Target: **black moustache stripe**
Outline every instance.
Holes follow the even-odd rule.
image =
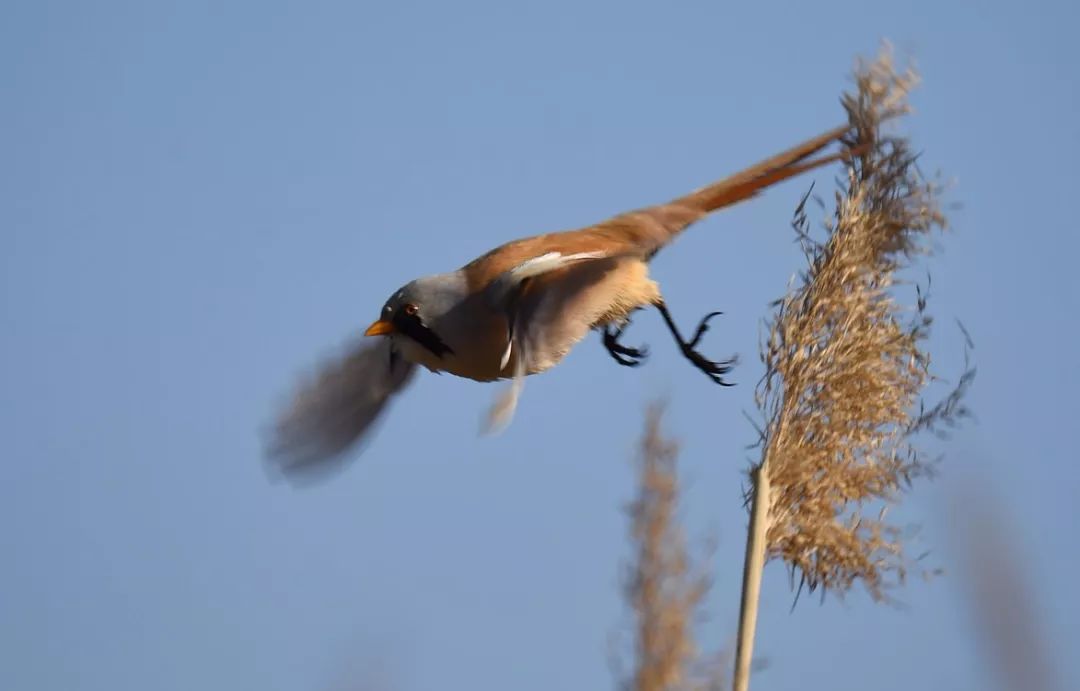
[[[439,358],[448,353],[453,355],[453,350],[432,330],[424,324],[417,315],[408,316],[399,311],[392,320],[396,329],[416,342]]]

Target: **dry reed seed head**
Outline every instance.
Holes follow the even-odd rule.
[[[696,674],[699,664],[693,629],[696,616],[709,586],[709,579],[690,563],[684,534],[678,516],[679,489],[677,466],[678,445],[661,432],[662,406],[653,404],[649,409],[637,464],[639,494],[629,507],[634,554],[625,588],[625,595],[636,618],[635,673],[624,685],[637,691],[666,691],[710,688]]]
[[[946,222],[937,205],[937,188],[920,180],[908,140],[882,134],[882,124],[908,112],[907,93],[918,81],[911,71],[898,75],[887,52],[874,63],[860,65],[855,76],[856,90],[842,98],[852,125],[851,145],[867,141],[873,144],[849,164],[846,191],[837,194],[837,206],[823,243],[812,241],[802,203],[796,211],[795,224],[809,266],[777,306],[760,353],[767,370],[756,392],[757,405],[766,422],[762,431],[762,457],[772,489],[767,541],[769,558],[782,558],[804,586],[843,593],[860,580],[875,599],[885,598],[886,587],[904,579],[907,569],[899,532],[876,513],[876,506],[896,500],[912,479],[929,470],[910,434],[918,427],[917,404],[929,377],[929,355],[922,349],[928,323],[921,293],[915,319],[905,320],[911,309],[895,300],[896,274],[927,250],[926,235]]]

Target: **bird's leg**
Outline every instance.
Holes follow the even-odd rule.
[[[624,323],[617,328],[613,328],[611,324],[605,324],[603,328],[603,344],[613,358],[621,365],[635,367],[641,364],[648,354],[648,349],[644,345],[639,348],[634,348],[623,345],[618,341],[629,324],[628,318]]]
[[[702,371],[714,381],[723,386],[731,386],[732,384],[723,380],[722,376],[730,372],[737,361],[736,357],[726,360],[715,362],[704,357],[696,348],[698,344],[709,327],[708,323],[710,319],[723,313],[720,312],[712,312],[701,319],[692,338],[688,341],[683,338],[664,302],[660,300],[656,305],[668,327],[678,344],[684,356],[696,367]]]

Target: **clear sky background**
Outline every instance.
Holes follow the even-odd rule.
[[[794,611],[782,565],[767,568],[758,652],[770,662],[754,688],[984,689],[993,674],[978,642],[949,527],[959,488],[977,479],[996,496],[1036,595],[1035,609],[1063,678],[1080,684],[1077,587],[1076,344],[1080,111],[1075,8],[1064,2],[543,2],[515,9],[502,2],[8,2],[0,14],[0,687],[13,690],[276,689],[577,689],[612,688],[607,640],[628,623],[619,588],[633,478],[630,462],[648,400],[670,396],[669,431],[681,440],[690,534],[719,540],[704,644],[728,645],[735,628],[745,520],[739,494],[754,432],[740,412],[751,409],[759,322],[801,260],[787,223],[810,179],[789,183],[696,227],[656,260],[654,270],[678,319],[688,325],[713,308],[727,312],[707,338],[708,353],[742,355],[734,389],[719,389],[681,360],[656,314],[639,316],[626,341],[650,343],[653,357],[637,371],[616,366],[592,335],[558,368],[528,381],[515,423],[498,438],[476,436],[496,386],[424,375],[396,405],[367,453],[333,481],[301,491],[268,482],[261,465],[259,432],[301,374],[368,324],[391,291],[416,275],[451,269],[507,238],[592,223],[620,210],[668,199],[843,121],[838,99],[857,55],[873,55],[883,37],[915,57],[925,79],[905,128],[924,152],[923,167],[955,177],[953,226],[932,266],[938,372],[957,375],[962,358],[957,316],[974,336],[979,377],[970,401],[980,418],[950,441],[941,479],[918,486],[897,516],[923,528],[911,546],[948,574],[902,590],[903,609],[875,605],[859,591],[844,601],[805,599]],[[819,191],[830,191],[834,169],[816,176]]]

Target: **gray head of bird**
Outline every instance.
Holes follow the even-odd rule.
[[[461,305],[465,297],[463,289],[465,281],[455,272],[428,276],[411,281],[393,293],[383,306],[377,319],[365,330],[365,336],[387,336],[393,338],[396,344],[402,344],[407,355],[419,347],[421,353],[428,357],[413,357],[412,360],[426,360],[430,357],[438,359],[454,354],[454,350],[445,339],[454,330],[448,322],[453,319],[452,315]]]

